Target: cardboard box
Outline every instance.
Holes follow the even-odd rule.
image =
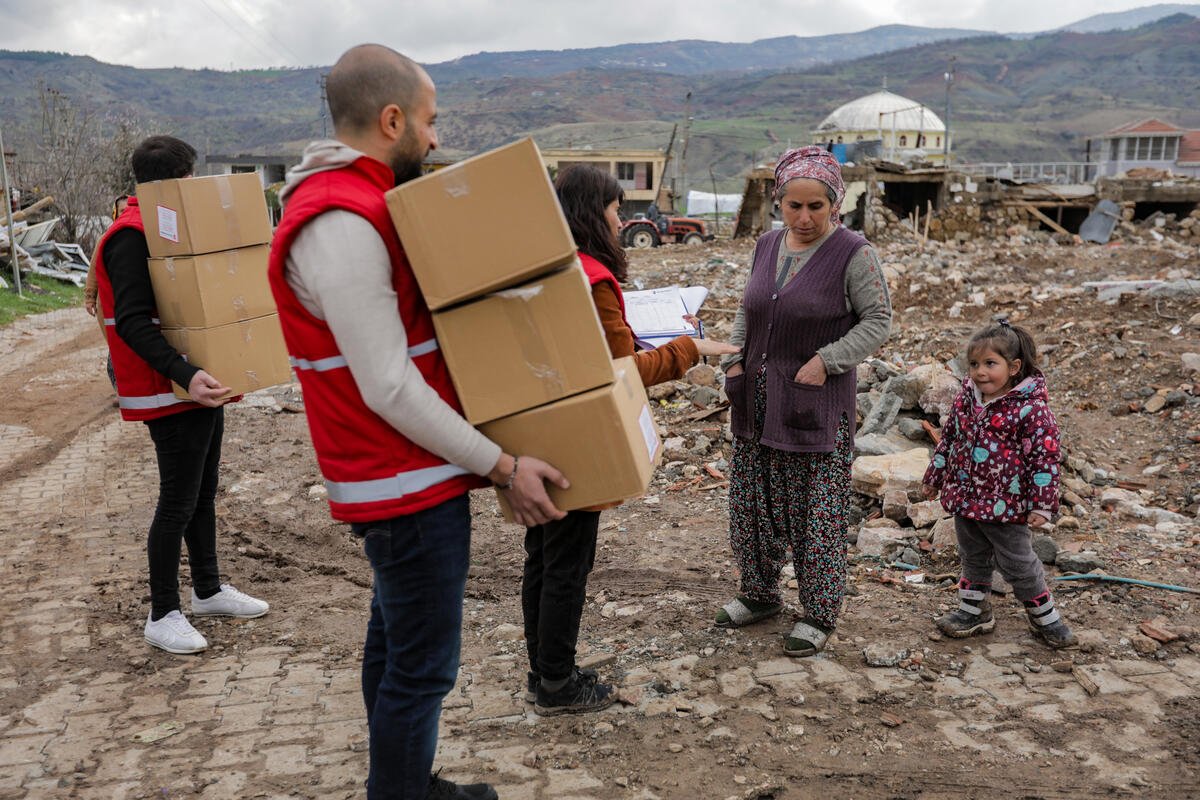
[[[272,232],[261,180],[256,173],[236,174],[166,180],[139,184],[136,188],[139,207],[151,258],[201,254],[268,243]]]
[[[258,245],[208,254],[149,260],[149,270],[159,317],[164,328],[210,328],[276,313],[276,307],[267,276],[269,245]]]
[[[561,510],[573,510],[621,500],[644,493],[662,453],[662,447],[633,356],[614,361],[616,383],[479,426],[480,430],[509,453],[530,455],[544,460],[561,470],[572,484],[566,491],[548,485],[549,495]],[[502,512],[510,522],[513,515],[503,492],[498,492]]]
[[[192,364],[202,368],[238,394],[250,392],[291,381],[292,377],[286,348],[277,313],[213,328],[199,329],[192,328],[163,329],[162,333],[169,343]],[[175,396],[188,398],[186,388],[173,384]]]
[[[433,315],[437,338],[468,421],[477,425],[614,382],[610,351],[591,296],[590,285],[578,261],[567,268]]]
[[[531,138],[471,158],[396,187],[387,193],[388,207],[428,307],[435,310],[529,280],[566,263],[575,255],[575,246],[539,152]]]

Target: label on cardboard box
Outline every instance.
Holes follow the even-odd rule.
[[[638,419],[638,423],[642,433],[647,449],[649,459],[653,461],[659,445],[659,437],[649,407],[643,407]]]
[[[177,243],[179,241],[178,236],[178,220],[177,213],[171,209],[160,205],[157,206],[158,226],[158,232],[160,237],[169,241]]]

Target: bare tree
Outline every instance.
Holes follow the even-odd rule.
[[[42,121],[40,136],[33,149],[33,156],[22,165],[22,184],[37,197],[49,195],[54,197],[52,214],[60,217],[65,239],[80,243],[87,251],[91,250],[108,223],[115,197],[134,192],[134,182],[130,162],[132,151],[145,134],[141,120],[111,112],[102,112],[92,106],[72,101],[68,96],[55,89],[42,86],[39,91]]]

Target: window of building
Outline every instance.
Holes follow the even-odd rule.
[[[937,136],[939,137],[936,137],[935,147],[941,147],[942,145],[942,141],[941,136]]]
[[[1119,160],[1120,154],[1120,144],[1121,140],[1117,138],[1110,139],[1109,158],[1110,161],[1115,161]]]
[[[1146,137],[1138,137],[1136,140],[1136,151],[1135,160],[1149,160],[1150,140]]]
[[[1150,141],[1150,160],[1157,161],[1163,159],[1164,137],[1152,137]]]
[[[907,142],[908,138],[907,135],[900,135],[899,140],[899,146],[903,147],[907,146]]]
[[[626,181],[630,181],[634,180],[635,174],[635,164],[630,162],[616,162],[618,180]]]
[[[861,134],[856,136],[856,140],[854,141],[863,141],[864,139],[863,134],[862,136]]]
[[[839,135],[836,140],[836,143],[843,143],[843,136]]]
[[[926,137],[923,135],[918,135],[917,140],[917,147],[922,148],[926,146]]]

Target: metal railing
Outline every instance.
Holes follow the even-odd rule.
[[[956,170],[977,177],[989,177],[1027,183],[1081,184],[1093,182],[1097,176],[1099,164],[1094,162],[1037,162],[1023,163],[1001,162],[980,162],[978,163],[960,163],[954,166]]]

